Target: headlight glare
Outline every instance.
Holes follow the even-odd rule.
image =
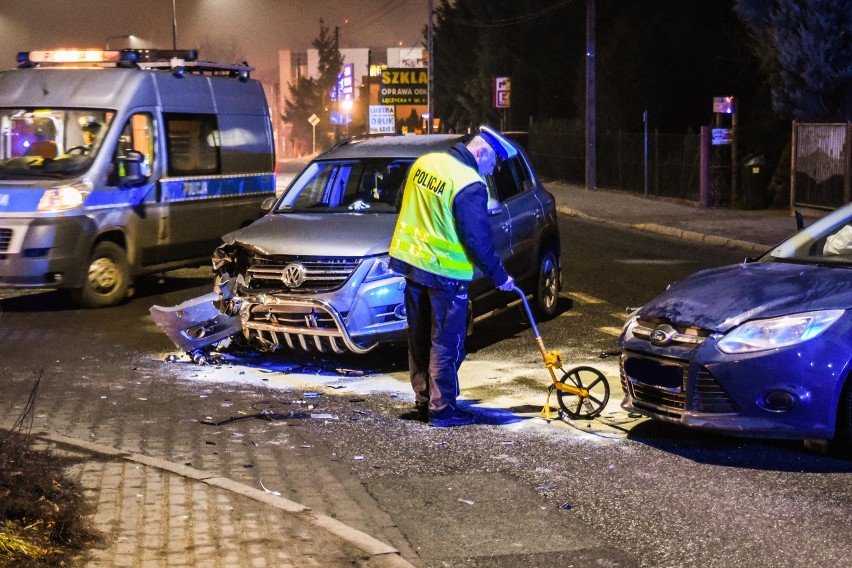
[[[54,187],[46,189],[39,202],[37,210],[41,212],[53,212],[66,211],[74,208],[80,206],[91,191],[92,187],[87,181],[82,181],[71,185]]]
[[[844,310],[824,310],[751,321],[744,323],[724,336],[717,344],[721,351],[731,354],[748,353],[791,346],[816,337],[828,328],[844,314]]]

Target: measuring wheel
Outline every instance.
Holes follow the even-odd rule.
[[[563,412],[573,419],[582,418],[590,419],[599,415],[607,404],[610,394],[610,388],[605,375],[593,367],[585,366],[581,366],[568,370],[559,381],[588,391],[588,397],[586,398],[556,389],[558,402]]]

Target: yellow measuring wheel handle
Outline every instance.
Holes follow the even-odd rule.
[[[563,363],[561,355],[558,351],[554,350],[545,356],[545,361],[546,367],[551,368],[561,368]]]

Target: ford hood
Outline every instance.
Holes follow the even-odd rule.
[[[266,255],[351,257],[361,257],[388,253],[397,217],[393,214],[340,213],[336,214],[308,214],[288,213],[284,214],[268,214],[247,227],[227,234],[222,238],[226,245],[239,245],[255,253]]]
[[[698,272],[675,284],[640,309],[638,314],[641,319],[659,318],[677,324],[724,332],[747,320],[775,317],[789,314],[822,309],[846,309],[852,306],[852,269],[774,262],[762,262],[734,265]]]

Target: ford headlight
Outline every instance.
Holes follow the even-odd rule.
[[[92,184],[85,180],[70,185],[54,187],[46,189],[37,206],[37,210],[41,212],[57,212],[70,210],[81,205],[92,189]]]
[[[750,321],[743,324],[731,331],[717,343],[720,350],[726,353],[732,354],[749,353],[757,351],[787,347],[816,337],[826,330],[844,314],[844,310],[825,310]]]
[[[382,279],[400,276],[389,268],[390,257],[386,255],[375,259],[372,267],[363,282],[370,282]]]

